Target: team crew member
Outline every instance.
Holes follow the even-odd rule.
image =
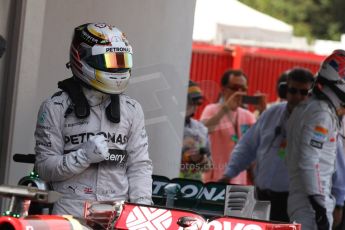
[[[50,98],[43,102],[39,111],[35,133],[36,145],[36,168],[41,178],[52,183],[53,189],[59,192],[64,196],[54,205],[53,214],[69,214],[82,218],[84,200],[125,200],[145,204],[151,204],[152,184],[152,165],[148,152],[148,141],[145,129],[143,112],[139,103],[123,93],[127,86],[131,74],[132,62],[132,49],[123,33],[114,26],[103,23],[89,23],[80,26],[75,29],[70,51],[70,66],[74,77],[59,82],[58,87],[63,90],[56,93]]]
[[[299,104],[293,111],[288,121],[287,140],[287,162],[289,178],[289,186],[288,213],[291,221],[295,221],[302,224],[302,229],[331,229],[333,220],[332,214],[334,209],[334,199],[331,194],[332,178],[335,168],[337,136],[341,123],[341,117],[345,112],[344,103],[345,105],[345,51],[341,50],[336,50],[324,60],[317,75],[312,97],[308,100]]]
[[[241,172],[250,167],[254,161],[256,165],[254,172],[255,178],[254,182],[259,200],[269,200],[271,204],[270,220],[289,222],[287,211],[288,185],[288,178],[287,169],[285,165],[286,129],[286,123],[290,114],[296,105],[302,101],[307,99],[310,88],[311,89],[314,78],[312,73],[308,70],[303,68],[294,68],[286,72],[287,80],[281,83],[278,91],[281,98],[285,98],[287,102],[276,103],[262,113],[257,122],[245,134],[233,150],[232,157],[221,181],[226,182],[235,177]]]

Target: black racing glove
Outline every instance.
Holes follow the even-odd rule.
[[[326,208],[321,205],[321,199],[319,199],[320,196],[315,195],[312,195],[308,196],[310,202],[315,212],[315,219],[318,229],[319,230],[328,230],[330,229],[330,225],[327,217],[327,213]]]

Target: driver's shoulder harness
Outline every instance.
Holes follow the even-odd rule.
[[[90,106],[82,90],[80,83],[72,77],[59,82],[58,83],[58,88],[59,88],[68,94],[72,102],[72,108],[71,106],[67,109],[65,113],[65,117],[69,115],[73,110],[77,118],[82,119],[87,118],[90,114]],[[106,109],[106,115],[109,121],[116,123],[120,123],[120,98],[119,94],[110,95],[111,102]]]
[[[90,114],[90,106],[82,90],[80,83],[72,77],[65,80],[58,82],[58,88],[66,92],[71,99],[72,103],[72,108],[71,106],[67,109],[65,113],[66,118],[70,113],[74,112],[77,118],[82,119],[87,118]],[[114,123],[120,123],[120,107],[119,94],[110,95],[111,100],[110,104],[106,107],[106,115],[109,120]],[[127,154],[127,150],[113,149],[108,150],[113,154]]]

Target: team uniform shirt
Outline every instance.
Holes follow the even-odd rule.
[[[341,131],[340,133],[343,144],[343,149],[345,154],[345,116],[343,115],[342,122],[342,126]]]
[[[336,202],[336,205],[342,206],[344,205],[345,197],[345,155],[343,147],[342,138],[338,137],[337,141],[337,145],[336,166],[336,172],[333,176],[332,179],[333,183],[332,188],[332,194],[335,198]]]
[[[229,114],[225,114],[220,120],[218,124],[213,131],[209,133],[211,143],[211,153],[213,165],[210,171],[203,173],[203,182],[218,181],[222,177],[232,153],[234,147],[237,142],[248,129],[254,124],[256,120],[254,115],[249,111],[239,107],[236,111],[232,111],[231,118]],[[201,120],[205,120],[209,119],[217,113],[221,109],[222,105],[218,103],[216,104],[210,104],[205,107],[201,115]],[[245,185],[249,183],[247,176],[247,172],[242,172],[236,177],[231,180],[231,183],[236,184],[240,184]]]
[[[84,90],[90,106],[90,115],[84,119],[77,118],[73,112],[66,112],[71,107],[71,100],[65,92],[58,92],[51,98],[43,102],[39,111],[35,133],[36,145],[35,149],[36,155],[36,169],[40,177],[44,180],[51,183],[55,191],[62,193],[63,197],[54,204],[53,214],[68,214],[82,218],[84,201],[89,200],[103,201],[108,200],[125,200],[138,203],[151,204],[152,184],[152,164],[148,152],[148,141],[144,124],[144,118],[142,109],[139,103],[127,96],[120,94],[120,100],[121,122],[116,124],[108,120],[105,111],[110,102],[109,96],[100,98],[92,95],[90,90]],[[90,137],[97,134],[105,135],[107,141],[110,155],[106,160],[96,164],[88,164],[80,148],[87,142]]]
[[[286,102],[282,102],[274,105],[262,113],[258,120],[244,135],[235,147],[227,169],[224,174],[229,177],[233,177],[237,175],[242,171],[248,168],[252,162],[255,162],[255,185],[262,190],[267,189],[276,192],[289,192],[289,181],[288,172],[285,160],[286,156],[286,126],[289,115]],[[333,180],[332,193],[335,197],[337,204],[343,205],[345,194],[345,157],[343,152],[341,139],[337,140],[336,171],[333,176]]]
[[[318,195],[324,198],[327,211],[327,216],[331,227],[333,221],[332,214],[334,207],[334,198],[331,194],[332,176],[335,170],[336,148],[337,143],[336,140],[339,127],[339,121],[335,114],[335,109],[325,101],[318,100],[313,97],[301,103],[295,108],[290,117],[288,122],[287,139],[287,162],[289,177],[289,186],[288,213],[291,221],[295,221],[302,224],[302,229],[316,229],[315,214],[308,198],[309,195]]]
[[[288,176],[285,161],[286,134],[285,127],[289,115],[286,102],[283,102],[272,106],[261,114],[258,120],[244,135],[234,149],[228,166],[225,175],[231,178],[238,175],[242,171],[247,169],[255,161],[254,181],[256,186],[263,190],[266,189],[277,192],[288,192]]]
[[[340,159],[337,158],[336,163],[341,162],[344,164],[340,166],[337,165],[337,172],[339,168],[342,170],[339,170],[344,172],[344,173],[337,176],[335,181],[340,181],[345,183],[345,124],[345,116],[343,116],[342,121],[342,125],[341,130],[339,134],[339,139],[341,143],[337,146],[342,150],[342,158]],[[337,199],[337,200],[336,204],[341,206],[344,205],[345,201],[345,186],[338,186],[339,189],[335,192],[333,193],[339,194],[340,197],[343,193],[344,194],[343,199],[344,200],[343,204],[340,203],[342,202]],[[333,189],[332,193],[334,191]]]
[[[190,179],[201,180],[202,178],[201,176],[203,171],[208,170],[207,168],[211,165],[210,152],[210,142],[208,136],[208,130],[206,126],[202,123],[192,118],[185,122],[183,137],[183,145],[181,161],[180,178],[185,178]],[[201,165],[197,163],[191,163],[188,158],[190,158],[190,154],[206,154],[208,159],[208,163],[204,165]]]

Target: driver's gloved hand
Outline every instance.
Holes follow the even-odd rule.
[[[324,197],[317,195],[311,195],[309,196],[308,197],[310,202],[315,212],[315,219],[318,229],[319,230],[328,230],[330,229],[330,225],[327,216],[327,211],[325,207]]]
[[[90,138],[81,148],[82,152],[84,155],[86,160],[89,164],[93,163],[97,163],[103,161],[107,158],[109,157],[109,151],[107,143],[105,137],[102,135],[95,135]]]

